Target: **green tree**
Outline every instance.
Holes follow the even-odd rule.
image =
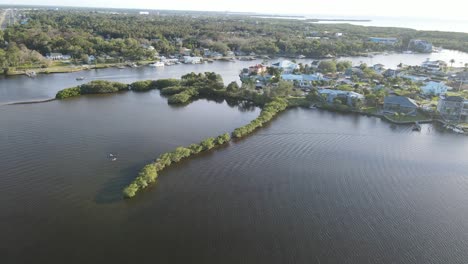
[[[229,83],[227,87],[227,91],[233,93],[237,92],[239,89],[240,88],[238,84],[236,84],[238,83],[234,81],[230,83]]]
[[[319,64],[318,69],[321,73],[335,73],[337,70],[337,66],[335,61],[323,61]]]

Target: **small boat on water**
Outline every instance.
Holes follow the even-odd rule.
[[[421,131],[421,127],[419,123],[417,122],[416,121],[412,128],[413,131]]]
[[[33,78],[37,76],[36,72],[32,71],[30,72],[26,72],[26,75],[31,78]]]
[[[121,69],[125,69],[127,67],[123,66],[119,66],[116,68]]]
[[[77,81],[81,81],[85,79],[85,77],[84,77],[80,76],[82,77],[77,77],[76,79]]]
[[[149,64],[149,67],[155,68],[158,67],[163,67],[166,65],[162,62],[154,62],[156,63]]]
[[[118,159],[115,157],[110,160],[115,161]]]

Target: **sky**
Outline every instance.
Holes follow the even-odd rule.
[[[393,0],[387,1],[365,0],[258,0],[254,1],[250,0],[136,0],[129,1],[125,0],[36,0],[0,0],[0,4],[50,5],[69,6],[104,7],[150,9],[183,10],[212,11],[253,12],[283,14],[301,14],[346,16],[350,17],[361,16],[411,17],[420,17],[438,19],[456,19],[467,20],[466,11],[468,7],[468,1],[460,0],[446,0],[442,1],[426,0]]]

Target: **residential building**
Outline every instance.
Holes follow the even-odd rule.
[[[353,102],[356,100],[364,100],[365,97],[359,93],[347,91],[338,90],[326,89],[319,89],[318,92],[321,95],[326,95],[327,99],[326,99],[329,104],[333,104],[336,97],[337,98],[345,98],[347,103],[347,105],[352,106],[353,106]]]
[[[447,65],[444,61],[438,60],[434,61],[430,61],[428,58],[426,61],[422,63],[421,67],[427,70],[434,71],[440,71],[444,68],[448,66]]]
[[[281,69],[284,74],[292,73],[295,70],[299,68],[299,65],[288,60],[285,60],[272,64],[272,67],[276,68]]]
[[[412,39],[409,43],[409,49],[413,51],[424,53],[431,53],[433,48],[432,43],[429,42],[425,40],[416,39]]]
[[[466,100],[462,97],[458,96],[441,96],[438,103],[437,110],[442,117],[447,120],[455,121],[460,122],[468,122],[468,100]]]
[[[329,80],[322,75],[322,74],[318,73],[316,74],[307,74],[309,75],[303,74],[299,75],[293,74],[282,74],[281,77],[282,80],[294,83],[296,87],[305,88],[312,88],[313,86],[313,82],[316,81],[327,81]]]
[[[430,82],[425,83],[425,85],[421,87],[422,93],[426,95],[439,95],[447,93],[447,92],[450,88],[442,82],[428,81]]]
[[[351,77],[353,76],[357,76],[359,78],[364,78],[365,75],[362,69],[361,68],[356,66],[357,67],[354,67],[346,69],[345,74],[345,76]]]
[[[372,69],[378,73],[383,73],[385,69],[384,67],[386,67],[382,64],[376,64],[372,66]]]
[[[369,41],[373,43],[383,44],[388,45],[394,45],[398,43],[398,39],[396,38],[384,38],[376,37],[373,37],[369,38]]]
[[[418,104],[413,100],[409,98],[403,96],[399,96],[393,95],[392,96],[388,96],[384,98],[384,113],[403,113],[409,115],[415,115],[417,114]]]
[[[93,55],[89,55],[88,58],[88,64],[93,63],[96,61],[96,57]]]
[[[181,48],[180,50],[180,54],[184,56],[190,56],[192,51],[190,50],[192,49],[185,48]]]
[[[319,66],[321,62],[320,60],[314,60],[310,65],[311,68],[317,69]]]
[[[248,69],[248,74],[251,75],[259,75],[264,73],[267,72],[267,66],[261,64],[257,64],[253,66],[250,66]]]
[[[68,60],[72,57],[69,55],[65,55],[61,53],[48,53],[47,55],[46,53],[46,58],[52,60]]]
[[[188,64],[198,64],[202,63],[202,59],[204,59],[200,57],[184,56],[183,57],[183,63]]]

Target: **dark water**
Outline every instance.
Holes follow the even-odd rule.
[[[198,157],[184,161],[162,173],[158,183],[131,200],[121,200],[120,191],[143,165],[162,152],[231,130],[250,121],[258,114],[258,109],[241,108],[202,100],[185,107],[170,107],[157,91],[147,93],[130,93],[105,96],[90,96],[41,104],[0,106],[0,263],[370,263],[468,263],[468,142],[466,137],[439,132],[431,126],[423,126],[422,133],[412,132],[409,126],[393,127],[375,118],[330,113],[317,110],[295,109],[287,111],[252,136]],[[110,153],[118,154],[118,161],[112,162],[106,156]]]

